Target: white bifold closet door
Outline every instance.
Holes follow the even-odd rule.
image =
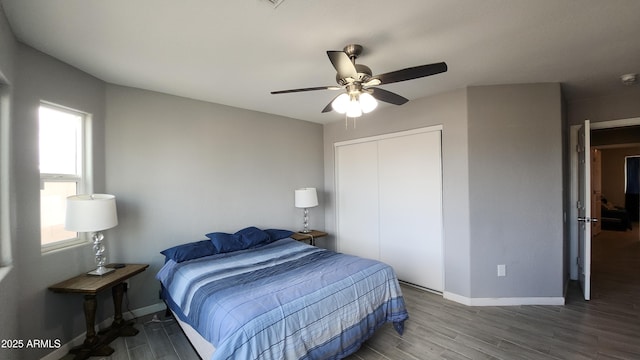
[[[401,280],[438,291],[443,291],[442,204],[441,127],[434,127],[339,143],[335,145],[336,155],[337,231],[338,251],[346,253],[380,260],[392,266]]]

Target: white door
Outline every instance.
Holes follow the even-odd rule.
[[[432,131],[380,140],[378,146],[379,166],[380,240],[380,260],[392,265],[399,279],[437,291],[443,291],[442,205],[441,144],[441,131]]]
[[[374,259],[379,259],[379,243],[378,184],[377,142],[371,141],[344,146],[339,146],[335,148],[336,153],[337,211],[337,233],[339,240],[337,246],[338,252]]]
[[[578,264],[579,280],[584,296],[585,300],[590,300],[590,287],[591,283],[590,279],[591,271],[591,198],[590,169],[590,121],[586,119],[584,125],[580,127],[578,134],[578,205]]]

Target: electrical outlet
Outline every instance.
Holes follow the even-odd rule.
[[[506,265],[502,264],[498,265],[497,266],[497,276],[500,277],[505,277],[506,275]]]

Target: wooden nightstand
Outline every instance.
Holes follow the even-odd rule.
[[[125,266],[102,276],[83,274],[48,287],[52,291],[58,293],[71,293],[84,294],[84,311],[87,331],[85,340],[83,344],[71,350],[70,353],[76,354],[75,359],[85,359],[91,356],[107,356],[115,352],[108,344],[119,336],[135,336],[139,331],[133,327],[133,321],[124,321],[122,314],[122,300],[125,289],[124,281],[144,271],[150,265],[144,264],[126,264]],[[95,317],[97,306],[96,295],[101,291],[111,288],[114,304],[114,320],[111,326],[97,334],[95,330]]]
[[[311,245],[315,246],[315,239],[317,238],[324,237],[328,235],[326,232],[315,230],[310,230],[310,232],[306,233],[299,232],[295,232],[291,237],[292,238],[299,241],[306,241],[308,240],[310,244]]]

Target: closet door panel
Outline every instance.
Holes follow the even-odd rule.
[[[399,279],[438,291],[443,291],[442,215],[441,194],[442,189],[441,160],[441,131],[433,131],[380,140],[378,144],[378,176],[380,224],[380,260],[393,266]]]
[[[337,168],[336,175],[337,221],[338,251],[367,258],[379,259],[378,216],[378,185],[377,142],[372,142],[359,143],[335,147]]]

